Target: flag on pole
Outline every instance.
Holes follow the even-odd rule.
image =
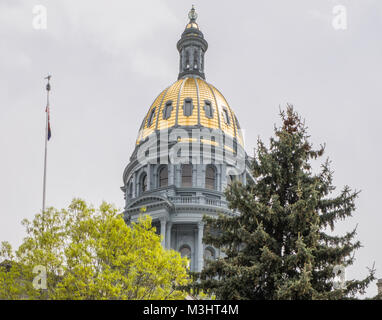
[[[48,104],[46,108],[47,116],[47,125],[48,129],[47,127],[48,132],[47,133],[47,137],[48,141],[50,140],[51,136],[50,118],[49,111],[49,106]]]

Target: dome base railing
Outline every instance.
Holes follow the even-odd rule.
[[[209,197],[203,196],[169,196],[168,198],[172,203],[177,204],[193,204],[206,205],[218,207],[228,208],[228,202],[224,200],[218,199],[214,199]]]

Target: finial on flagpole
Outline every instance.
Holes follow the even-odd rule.
[[[46,90],[49,91],[50,91],[51,88],[50,83],[51,75],[49,75],[43,79],[47,79],[48,81],[47,85],[46,86]]]

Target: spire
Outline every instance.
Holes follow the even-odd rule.
[[[178,79],[180,79],[189,76],[194,76],[199,77],[205,79],[204,68],[204,54],[208,48],[208,44],[199,28],[198,24],[195,22],[198,16],[193,5],[188,15],[189,21],[177,44],[177,48],[179,52],[180,56],[179,74]]]

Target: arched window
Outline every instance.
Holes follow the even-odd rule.
[[[213,117],[213,110],[211,102],[207,100],[205,100],[205,103],[204,108],[205,114],[207,118],[212,119]]]
[[[151,111],[149,116],[147,124],[147,128],[148,128],[152,125],[155,114],[155,108],[156,110],[155,106]]]
[[[140,184],[140,190],[142,194],[143,192],[147,191],[147,175],[148,174],[144,173],[141,175]]]
[[[228,185],[232,184],[235,180],[234,176],[232,175],[227,175],[227,185]]]
[[[183,245],[180,249],[179,251],[181,255],[182,258],[187,257],[190,261],[191,259],[191,250],[189,246],[187,245]],[[189,260],[188,267],[189,269],[190,267],[190,262]]]
[[[169,167],[165,166],[161,168],[159,172],[159,187],[163,187],[168,186],[168,168]]]
[[[170,118],[171,117],[171,113],[173,108],[172,105],[172,101],[168,101],[165,106],[163,110],[163,119],[166,120]]]
[[[223,106],[223,111],[222,113],[224,121],[227,125],[230,125],[230,119],[228,114],[228,110],[224,107]]]
[[[185,65],[185,69],[188,70],[190,66],[189,65],[189,52],[187,49],[186,54]]]
[[[181,169],[182,177],[182,187],[191,187],[192,185],[192,165],[190,164],[182,164],[182,171]]]
[[[187,245],[183,245],[180,249],[180,253],[182,258],[184,257],[191,258],[191,250],[189,246]]]
[[[212,189],[212,190],[216,189],[216,171],[214,167],[210,165],[208,165],[206,169],[205,182],[205,187],[208,189]]]
[[[214,260],[215,258],[215,253],[213,249],[209,247],[205,249],[204,255],[204,259],[207,260]]]
[[[188,117],[192,115],[193,107],[192,99],[190,98],[186,98],[184,101],[183,109],[184,113],[184,116]]]
[[[131,199],[133,195],[133,185],[132,180],[129,184],[129,188],[128,193],[129,198]]]

